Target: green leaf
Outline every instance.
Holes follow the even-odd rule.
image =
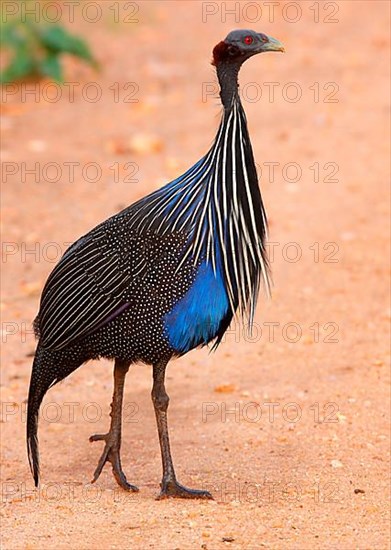
[[[24,45],[26,46],[28,41],[25,30],[17,21],[11,21],[1,26],[0,39],[0,44],[2,47],[7,46],[14,48],[18,48]]]
[[[2,72],[0,76],[0,82],[4,84],[5,83],[14,81],[35,73],[36,69],[36,65],[34,60],[31,56],[29,50],[24,48],[20,48],[16,50],[15,55],[7,67]]]
[[[40,30],[40,36],[42,44],[54,52],[64,52],[72,54],[87,61],[92,65],[96,65],[96,62],[93,57],[86,42],[82,39],[74,35],[72,35],[64,28],[58,25],[49,25]]]
[[[5,23],[0,21],[0,46],[8,49],[11,53],[11,61],[0,75],[0,82],[5,83],[31,76],[44,75],[63,83],[63,76],[60,58],[62,53],[68,53],[86,61],[98,69],[98,64],[93,57],[87,44],[82,38],[72,35],[62,25],[36,23],[27,19],[22,23],[17,17]]]
[[[45,75],[60,83],[63,82],[63,74],[61,65],[59,57],[57,53],[49,53],[46,58],[42,60],[39,64],[39,70],[42,75]]]

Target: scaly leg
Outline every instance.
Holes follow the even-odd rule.
[[[208,491],[188,489],[177,482],[171,456],[168,431],[167,418],[167,411],[169,402],[169,398],[165,390],[164,380],[167,361],[163,361],[153,366],[153,378],[152,399],[154,406],[157,423],[162,460],[163,470],[163,475],[161,485],[161,491],[157,498],[161,499],[170,497],[185,498],[213,499],[212,495]]]
[[[124,489],[130,491],[139,491],[137,487],[132,485],[127,482],[126,477],[122,469],[120,457],[122,418],[122,407],[124,386],[125,378],[130,366],[129,362],[116,359],[114,370],[114,388],[113,397],[111,405],[111,423],[109,432],[106,434],[97,434],[93,435],[89,438],[89,442],[105,440],[105,447],[95,471],[92,484],[98,479],[106,462],[111,463],[114,476],[118,484]]]

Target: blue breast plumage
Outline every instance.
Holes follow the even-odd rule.
[[[229,299],[220,268],[214,273],[212,265],[204,261],[200,266],[193,284],[184,296],[177,302],[172,310],[165,316],[164,321],[170,344],[179,354],[185,353],[190,350],[201,345],[205,345],[216,338],[219,332],[221,325],[230,309]]]

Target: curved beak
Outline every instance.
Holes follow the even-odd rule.
[[[260,52],[274,51],[279,52],[285,52],[285,49],[281,42],[269,36],[267,36],[268,40],[268,42],[263,43],[260,49]]]

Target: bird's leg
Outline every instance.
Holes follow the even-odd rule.
[[[93,435],[89,438],[90,442],[105,440],[105,447],[95,471],[92,484],[98,479],[106,462],[111,463],[114,476],[118,484],[124,489],[130,491],[138,491],[138,487],[128,484],[126,477],[122,470],[120,456],[122,417],[122,406],[125,377],[128,371],[130,363],[116,359],[114,370],[114,388],[113,397],[111,405],[111,423],[109,432],[106,434],[97,434]]]
[[[192,498],[213,499],[212,495],[208,491],[198,490],[192,490],[181,485],[177,482],[172,460],[170,449],[167,420],[167,411],[170,397],[166,394],[164,381],[167,362],[164,362],[153,365],[153,380],[152,397],[157,423],[162,460],[163,474],[161,485],[161,491],[157,498],[160,499],[171,497],[184,498]]]

